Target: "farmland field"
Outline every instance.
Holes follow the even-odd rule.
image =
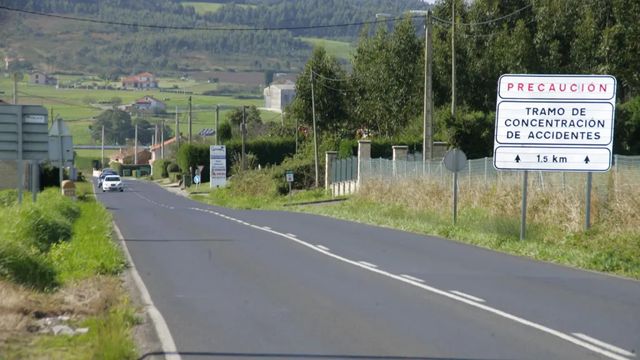
[[[221,8],[225,4],[219,3],[197,2],[182,2],[182,6],[193,6],[197,14],[202,14],[210,12],[215,12]],[[237,6],[244,7],[250,7],[253,5],[239,4]]]
[[[50,112],[53,108],[54,117],[59,116],[64,119],[72,134],[75,145],[95,144],[90,135],[91,119],[110,107],[112,99],[116,99],[123,104],[128,104],[146,95],[152,96],[164,102],[167,106],[167,114],[160,116],[149,115],[146,119],[153,123],[165,120],[170,127],[175,131],[175,109],[178,108],[181,132],[186,135],[188,131],[187,124],[188,98],[192,96],[192,131],[194,135],[204,128],[212,128],[214,124],[216,103],[228,107],[247,105],[263,106],[263,99],[240,99],[230,96],[209,96],[198,94],[203,91],[216,89],[217,85],[198,81],[160,78],[160,86],[177,85],[176,91],[183,90],[194,94],[162,92],[158,90],[135,91],[84,89],[77,88],[65,89],[57,89],[51,86],[29,84],[26,79],[18,83],[18,96],[19,104],[32,104],[45,106]],[[10,103],[12,100],[13,88],[9,77],[1,77],[0,82],[0,99]],[[263,119],[268,122],[270,118],[279,119],[279,114],[265,113]],[[81,77],[65,76],[62,81],[78,81]],[[222,110],[220,114],[220,120],[224,120],[228,110]],[[82,77],[85,80],[91,77]]]
[[[327,54],[334,56],[339,59],[350,60],[352,56],[354,50],[354,46],[350,43],[341,41],[330,40],[318,38],[304,37],[300,37],[299,39],[313,46],[321,46],[325,48]]]

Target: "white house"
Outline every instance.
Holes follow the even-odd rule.
[[[151,96],[146,96],[136,100],[132,105],[132,107],[140,111],[154,111],[154,112],[166,110],[166,104],[163,102]]]
[[[265,88],[263,93],[265,98],[265,106],[267,109],[276,110],[281,112],[284,111],[285,107],[291,103],[295,97],[296,93],[295,84],[290,83],[286,84],[273,84],[266,88]]]

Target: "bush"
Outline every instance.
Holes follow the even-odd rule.
[[[179,168],[178,164],[171,162],[167,167],[167,172],[169,173],[176,172],[180,172],[180,166]]]
[[[168,173],[167,168],[170,164],[170,160],[166,160],[158,159],[153,162],[153,167],[152,171],[154,178],[166,178],[168,177]]]
[[[221,142],[224,143],[231,139],[232,137],[232,129],[231,125],[228,121],[224,121],[219,125],[218,132],[218,137]]]
[[[58,189],[54,188],[49,188],[41,193],[38,198],[37,206],[47,213],[54,215],[58,213],[66,220],[73,222],[80,216],[80,209],[77,203],[67,197],[61,196]]]
[[[261,166],[274,165],[280,164],[286,157],[294,154],[296,146],[294,138],[265,138],[246,142],[245,147],[246,152],[255,154],[257,157],[257,161]],[[231,168],[231,160],[234,153],[240,154],[242,146],[241,141],[235,140],[226,143],[227,159],[227,168]]]
[[[109,163],[109,168],[113,169],[120,175],[122,175],[122,164],[114,161]]]
[[[196,169],[198,165],[203,165],[205,169],[209,168],[209,145],[193,144],[186,144],[181,146],[177,154],[177,162],[180,167],[185,173],[189,173],[189,168]],[[209,171],[203,171],[201,182],[209,182]],[[227,152],[227,158],[230,156]]]
[[[174,183],[179,182],[182,178],[182,174],[179,172],[170,172],[169,174],[169,178],[172,183]]]

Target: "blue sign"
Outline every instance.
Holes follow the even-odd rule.
[[[199,184],[201,182],[201,178],[200,175],[195,175],[193,181],[194,179],[194,183],[196,184]]]

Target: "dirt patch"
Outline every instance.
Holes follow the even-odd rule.
[[[0,349],[11,339],[33,336],[40,330],[39,319],[64,315],[74,320],[81,320],[86,317],[100,314],[118,302],[124,292],[123,285],[119,279],[106,277],[96,277],[67,285],[54,292],[48,293],[39,292],[4,281],[0,281]]]

